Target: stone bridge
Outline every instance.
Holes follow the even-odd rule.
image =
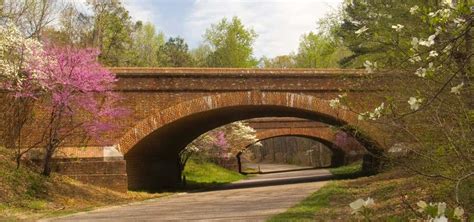
[[[330,126],[343,127],[344,132],[356,140],[371,153],[379,153],[391,145],[390,138],[385,136],[378,128],[364,121],[360,121],[355,113],[344,109],[334,109],[329,106],[328,100],[334,98],[343,91],[348,92],[348,97],[362,111],[373,108],[377,102],[365,103],[360,99],[369,96],[377,97],[376,85],[363,86],[364,70],[338,69],[265,69],[165,68],[112,68],[111,71],[117,74],[118,79],[116,90],[122,97],[121,105],[131,111],[129,116],[117,120],[122,129],[108,134],[105,141],[89,143],[87,149],[80,148],[73,142],[67,143],[58,156],[57,170],[80,180],[121,190],[132,189],[150,190],[175,184],[177,180],[177,153],[198,136],[214,128],[239,120],[267,117],[295,117]],[[301,135],[319,139],[328,143],[334,144],[334,132],[294,128],[284,132],[267,132],[259,134],[262,139],[279,134]]]

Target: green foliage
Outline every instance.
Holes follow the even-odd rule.
[[[208,67],[207,59],[212,52],[211,47],[207,44],[202,44],[196,48],[191,50],[190,53],[191,56],[193,61],[193,66],[198,67]]]
[[[231,171],[221,167],[213,163],[207,162],[207,161],[191,159],[186,165],[184,170],[184,174],[186,177],[188,188],[199,188],[212,186],[216,185],[229,183],[246,178],[246,176],[240,174],[234,171]]]
[[[329,206],[332,198],[337,195],[343,195],[347,193],[347,190],[342,188],[336,182],[332,182],[322,188],[296,205],[290,208],[285,212],[277,215],[268,220],[270,222],[296,221],[315,221],[315,213],[321,209]]]
[[[361,67],[366,60],[372,61],[376,61],[386,67],[392,67],[396,68],[405,55],[397,49],[409,46],[413,36],[428,36],[434,27],[422,20],[418,16],[410,14],[410,8],[416,5],[432,5],[434,9],[440,3],[436,0],[430,0],[377,1],[354,0],[351,4],[346,4],[344,8],[343,22],[335,28],[336,35],[341,38],[343,43],[353,53],[341,61],[341,65],[345,67]],[[403,33],[394,32],[392,25],[403,24]],[[359,34],[355,32],[364,27],[368,28],[367,32]]]
[[[342,16],[343,20],[334,30],[345,46],[354,53],[342,61],[343,66],[360,68],[364,65],[368,73],[375,73],[366,79],[367,84],[375,83],[381,89],[379,97],[383,97],[382,118],[373,118],[395,141],[408,141],[401,145],[403,152],[408,153],[405,158],[389,157],[391,161],[421,175],[435,179],[437,184],[447,181],[452,185],[458,182],[466,183],[463,178],[472,176],[473,164],[472,160],[473,152],[473,127],[470,115],[473,106],[472,67],[472,32],[473,22],[472,11],[473,1],[416,0],[412,1],[377,1],[356,0],[345,3]],[[445,195],[449,194],[461,200],[457,203],[465,208],[469,203],[462,198],[469,195],[462,189],[453,189],[451,193],[438,186],[437,189]],[[386,82],[378,81],[374,78],[383,73],[392,77]],[[366,101],[380,99],[374,96]],[[354,111],[361,113],[358,107]]]
[[[340,67],[340,61],[346,57],[351,56],[352,52],[344,45],[341,38],[336,34],[340,28],[340,22],[343,11],[338,11],[318,21],[318,33],[310,32],[301,36],[298,52],[295,54],[284,55],[269,59],[264,56],[261,60],[261,65],[266,68],[336,68]]]
[[[307,34],[302,36],[300,44],[298,53],[295,58],[296,62],[296,66],[302,68],[333,68],[339,66],[338,62],[345,56],[349,55],[350,53],[347,49],[342,46],[340,42],[333,38],[329,36],[325,35],[321,33],[317,34],[311,32]]]
[[[264,68],[292,68],[296,67],[296,65],[295,56],[290,54],[291,55],[282,55],[271,59],[264,57],[261,60],[261,62]]]
[[[179,37],[174,38],[170,38],[165,44],[160,47],[159,54],[162,65],[168,67],[188,67],[192,65],[192,58],[188,50],[188,46],[184,39]]]
[[[129,56],[129,48],[132,43],[131,34],[133,30],[131,19],[128,11],[124,7],[120,1],[114,0],[109,0],[101,1],[96,0],[88,2],[94,13],[93,18],[94,22],[92,34],[93,38],[92,39],[93,46],[98,47],[101,51],[99,58],[103,64],[110,66],[124,66],[128,64]]]
[[[358,161],[349,165],[347,165],[335,168],[331,168],[330,171],[333,175],[340,179],[345,178],[355,178],[364,175],[364,174],[362,171],[362,161]]]
[[[207,61],[209,67],[234,67],[238,68],[255,67],[258,63],[254,57],[253,59],[253,48],[252,46],[257,36],[254,30],[245,28],[240,19],[234,16],[230,22],[224,18],[219,23],[211,25],[210,29],[207,29],[204,35],[205,41],[210,45],[212,52],[209,56]]]
[[[159,59],[160,51],[160,47],[162,47],[164,43],[164,33],[157,33],[153,24],[148,22],[143,25],[140,21],[135,24],[135,30],[132,35],[133,42],[131,47],[130,52],[131,57],[128,63],[132,66],[160,66],[161,64]]]

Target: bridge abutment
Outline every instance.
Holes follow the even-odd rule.
[[[77,180],[86,184],[90,184],[101,187],[106,187],[109,189],[121,192],[127,192],[127,185],[126,160],[114,160],[92,159],[88,159],[58,159],[53,162],[53,171]]]
[[[126,157],[126,172],[128,176],[128,189],[133,190],[137,190],[154,191],[162,189],[170,188],[174,188],[179,182],[179,173],[177,160],[174,158],[143,157],[142,157]]]

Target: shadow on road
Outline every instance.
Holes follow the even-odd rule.
[[[306,168],[299,168],[295,169],[281,170],[265,171],[247,172],[242,172],[242,174],[246,175],[261,174],[265,174],[282,173],[289,172],[302,171],[311,170],[324,169],[328,169],[331,167],[320,167],[316,168],[312,167],[308,167]]]
[[[206,189],[206,191],[217,190],[238,189],[258,187],[271,186],[283,185],[301,183],[316,182],[330,180],[336,178],[332,175],[319,175],[317,176],[308,176],[302,177],[286,178],[270,179],[252,180],[235,183],[228,184],[217,187]]]

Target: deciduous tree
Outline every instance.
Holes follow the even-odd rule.
[[[367,74],[367,83],[371,83],[374,76],[387,75],[390,81],[378,84],[383,101],[371,111],[359,113],[359,120],[371,121],[374,125],[388,127],[390,135],[396,140],[408,142],[398,144],[395,148],[411,154],[403,158],[395,158],[385,157],[399,166],[432,179],[437,183],[447,183],[454,191],[452,203],[468,207],[473,206],[469,191],[474,175],[473,152],[474,142],[473,138],[474,132],[474,90],[472,82],[473,75],[472,68],[473,62],[472,39],[474,18],[472,8],[473,4],[469,1],[440,1],[436,0],[422,1],[390,1],[386,2],[355,0],[344,4],[345,14],[340,33],[344,42],[354,54],[346,59],[347,64],[354,67],[365,67]],[[333,107],[338,107],[343,100],[345,108],[357,112],[357,108],[353,109],[359,101],[349,101],[343,95],[330,101]],[[375,97],[368,97],[369,101]]]
[[[131,19],[129,12],[125,9],[120,0],[89,0],[88,2],[93,12],[92,46],[100,49],[101,52],[99,58],[102,63],[109,66],[124,66],[128,64],[130,59],[129,50],[131,46],[131,38],[133,29]]]
[[[258,63],[253,56],[253,44],[257,36],[254,30],[245,27],[239,18],[233,17],[231,22],[224,18],[219,23],[211,25],[204,35],[205,40],[211,47],[212,52],[208,58],[208,65],[211,67],[238,67],[242,68],[249,67],[255,67]]]
[[[192,65],[192,58],[188,50],[188,46],[184,39],[179,37],[174,38],[169,38],[167,42],[163,45],[160,48],[158,55],[160,58],[162,66],[173,67],[188,67]]]
[[[99,51],[95,49],[78,49],[70,47],[61,48],[57,48],[53,46],[45,49],[43,57],[47,61],[31,66],[36,70],[40,70],[43,74],[42,78],[38,79],[40,85],[45,91],[41,93],[43,107],[48,113],[44,120],[46,124],[41,128],[44,130],[43,139],[43,148],[44,154],[42,175],[48,175],[52,172],[50,166],[52,157],[60,146],[68,139],[72,136],[82,136],[92,137],[98,140],[101,133],[113,129],[114,127],[110,120],[118,116],[123,114],[124,111],[114,106],[118,97],[113,93],[112,88],[116,80],[114,75],[98,63],[97,58]]]
[[[144,24],[140,21],[135,24],[135,29],[132,35],[132,46],[130,50],[130,54],[133,58],[130,58],[130,65],[135,66],[162,66],[160,59],[161,53],[160,49],[164,44],[164,33],[157,33],[153,24],[148,22]]]

